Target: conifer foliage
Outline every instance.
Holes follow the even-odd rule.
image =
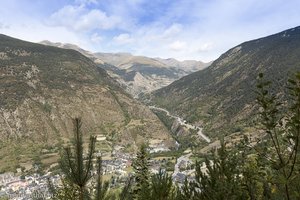
[[[171,200],[175,199],[176,195],[176,190],[175,185],[173,185],[172,177],[169,175],[164,170],[160,169],[158,173],[153,175],[152,175],[151,179],[150,190],[150,194],[149,199],[154,200]]]
[[[74,132],[73,145],[64,148],[62,154],[60,162],[60,166],[62,173],[62,187],[57,189],[53,188],[52,190],[56,199],[70,199],[70,195],[75,200],[77,199],[80,200],[90,199],[101,200],[105,199],[108,188],[108,183],[102,183],[102,163],[101,158],[97,158],[97,184],[96,188],[91,188],[92,185],[91,180],[93,176],[94,165],[93,161],[95,157],[95,147],[96,137],[92,136],[90,138],[89,147],[86,155],[84,152],[83,143],[83,135],[81,130],[82,124],[80,117],[73,119]]]
[[[274,192],[274,198],[296,199],[300,199],[300,189],[299,185],[300,177],[299,147],[300,133],[300,73],[296,73],[295,78],[289,80],[287,102],[280,102],[276,96],[270,93],[268,89],[271,83],[264,80],[263,74],[259,74],[258,95],[257,101],[261,107],[261,111],[260,113],[263,127],[267,136],[267,140],[263,144],[265,147],[263,153],[259,152],[261,156],[262,154],[269,157],[266,159],[265,166],[269,166],[273,177],[270,180],[270,184]]]
[[[66,147],[64,150],[63,156],[60,163],[62,171],[66,178],[69,182],[74,184],[79,190],[79,199],[83,199],[87,197],[88,194],[87,185],[92,176],[93,164],[92,162],[94,157],[95,145],[96,138],[92,136],[90,138],[89,150],[86,158],[84,158],[83,145],[83,139],[81,129],[82,123],[80,118],[73,119],[74,131],[74,140],[73,144],[74,146],[74,150],[70,147]]]
[[[241,183],[242,181],[240,176],[238,176],[241,172],[241,161],[239,152],[238,152],[233,149],[230,151],[226,149],[225,142],[221,139],[221,146],[218,150],[216,154],[211,160],[206,159],[204,171],[201,164],[196,163],[196,174],[195,181],[192,185],[192,192],[194,196],[200,199],[237,199],[242,198],[244,193],[242,191]]]
[[[227,147],[221,139],[221,146],[213,156],[205,161],[205,165],[198,163],[196,164],[195,181],[189,182],[187,180],[180,190],[177,199],[181,199],[204,200],[209,199],[213,200],[230,199],[249,199],[253,200],[260,199],[300,199],[300,150],[299,144],[300,136],[300,73],[297,73],[295,77],[288,82],[287,93],[280,98],[271,93],[269,89],[271,82],[265,80],[263,74],[259,75],[257,98],[257,103],[259,107],[260,123],[259,129],[264,131],[259,140],[253,143],[245,136],[243,140],[238,144]]]
[[[134,181],[135,183],[133,189],[133,196],[137,199],[142,199],[142,196],[144,196],[148,195],[149,189],[149,181],[150,177],[149,166],[149,162],[150,158],[148,154],[147,147],[145,144],[142,144],[132,164],[135,174],[134,175]]]
[[[99,157],[97,159],[97,165],[98,163],[97,170],[97,177],[96,194],[94,200],[104,200],[108,198],[106,197],[109,187],[109,182],[105,181],[105,183],[102,179],[102,159],[103,158]]]
[[[132,165],[135,172],[133,178],[134,184],[132,187],[132,195],[129,199],[133,198],[139,200],[172,200],[176,199],[176,186],[173,184],[172,177],[165,172],[164,170],[160,169],[158,173],[150,175],[149,166],[149,162],[150,158],[147,149],[147,147],[144,143],[140,148],[135,160]]]

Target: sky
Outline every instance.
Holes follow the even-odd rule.
[[[276,33],[293,27],[300,26],[300,0],[0,0],[0,33],[28,41],[37,42],[48,40],[52,42],[72,43],[92,52],[127,52],[137,55],[166,58],[175,58],[179,60],[200,60],[206,62],[216,59],[227,50],[243,42]]]

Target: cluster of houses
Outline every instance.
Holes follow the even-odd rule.
[[[48,185],[49,181],[50,181],[55,184],[59,184],[60,180],[60,179],[58,175],[54,175],[54,176],[49,173],[48,173],[44,175],[35,174],[24,176],[17,176],[12,173],[3,173],[5,174],[0,174],[0,197],[6,198],[14,200],[26,200],[36,198],[41,198],[41,197],[50,199],[51,196],[48,189]]]
[[[127,171],[125,170],[131,166],[133,157],[129,154],[118,152],[120,151],[114,151],[112,155],[112,159],[103,159],[102,163],[103,169],[103,175],[111,174],[115,174],[119,176],[127,176]]]
[[[176,182],[180,184],[183,184],[186,178],[187,179],[190,181],[194,180],[194,175],[195,171],[192,167],[193,163],[189,160],[188,159],[186,160],[182,160],[177,163],[178,167],[178,171],[174,173],[172,177],[174,182]]]
[[[23,176],[18,176],[13,173],[0,174],[0,200],[2,197],[14,200],[24,200],[33,199],[33,197],[41,197],[50,199],[51,196],[48,190],[49,186],[49,180],[58,186],[61,182],[59,175],[52,175],[50,172],[44,175],[35,174]],[[102,158],[103,175],[109,175],[112,177],[111,184],[112,187],[117,187],[125,183],[127,179],[131,172],[128,170],[131,166],[134,158],[131,154],[125,153],[122,151],[122,147],[117,148],[109,155],[101,154]],[[155,144],[153,143],[150,148],[153,152],[162,151],[169,151],[166,147],[162,145],[160,141],[156,141]],[[150,169],[153,173],[157,173],[163,161],[151,160],[151,164]],[[105,138],[98,137],[100,140]]]

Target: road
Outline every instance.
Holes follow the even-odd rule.
[[[170,112],[168,110],[154,106],[149,106],[149,108],[153,110],[157,110],[165,112],[167,115],[168,116],[177,120],[179,124],[185,126],[189,129],[195,130],[199,131],[196,133],[207,142],[210,143],[211,141],[211,139],[202,132],[202,128],[197,126],[195,126],[186,122],[187,121],[177,116],[170,114]]]

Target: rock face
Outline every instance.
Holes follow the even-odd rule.
[[[21,41],[4,35],[0,35],[0,139],[0,154],[1,160],[0,165],[3,169],[3,163],[14,165],[20,162],[27,162],[35,152],[40,152],[41,148],[50,147],[65,143],[72,135],[72,123],[71,118],[81,117],[84,124],[83,130],[86,136],[92,134],[97,135],[101,134],[107,137],[111,146],[118,144],[125,146],[129,151],[135,148],[137,144],[154,139],[161,139],[169,148],[174,143],[167,130],[153,113],[145,106],[133,99],[120,88],[119,84],[115,81],[101,68],[96,65],[93,61],[74,50],[69,50]],[[19,153],[14,154],[17,148]]]
[[[282,96],[282,89],[284,89],[288,78],[296,72],[300,70],[300,27],[296,27],[270,36],[243,43],[231,49],[222,55],[207,68],[184,77],[168,86],[152,93],[152,103],[153,103],[181,116],[191,122],[201,124],[205,127],[204,132],[212,136],[216,136],[220,134],[230,134],[236,132],[245,131],[245,127],[254,127],[254,115],[257,111],[255,104],[256,79],[259,73],[263,72],[266,78],[274,82],[273,89],[278,94],[278,98]]]
[[[185,61],[181,62],[174,59],[170,59],[150,58],[142,56],[134,56],[130,54],[126,53],[113,54],[105,53],[96,53],[95,56],[99,59],[108,64],[104,68],[122,84],[127,91],[135,97],[138,97],[142,94],[148,93],[150,92],[166,86],[184,76],[196,71],[203,69],[211,63],[204,63],[200,61]]]
[[[62,48],[73,49],[78,51],[84,55],[92,59],[98,65],[103,68],[123,86],[132,96],[137,97],[141,94],[150,92],[168,85],[174,81],[182,77],[191,73],[205,68],[211,64],[209,63],[204,63],[200,61],[190,60],[183,61],[181,62],[171,58],[170,59],[152,58],[141,56],[134,56],[128,53],[93,53],[86,51],[75,45],[69,44],[56,43],[52,43],[48,41],[41,41],[42,44],[54,46]]]

